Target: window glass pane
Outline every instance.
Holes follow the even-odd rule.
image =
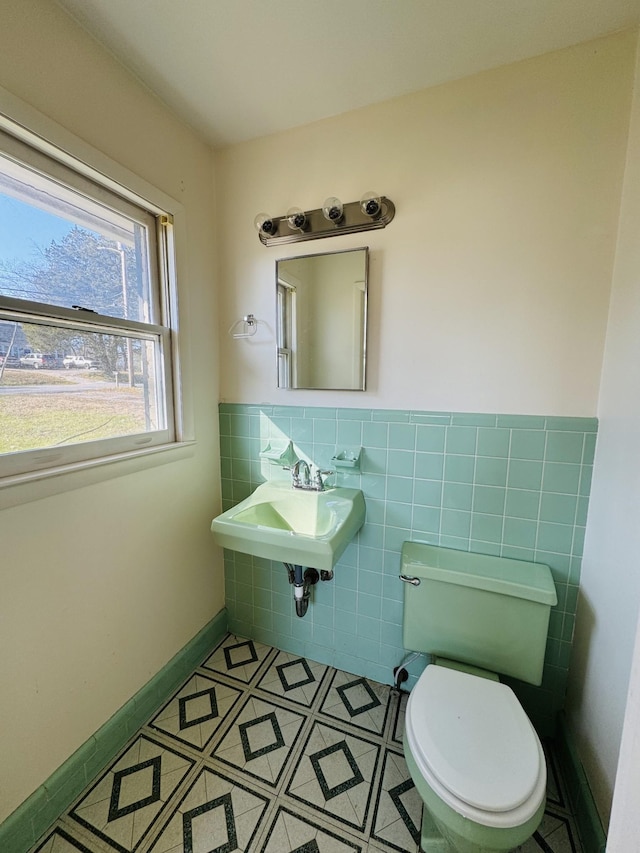
[[[151,320],[150,297],[149,240],[154,220],[149,214],[120,199],[122,211],[50,178],[8,157],[0,155],[0,295],[66,307],[80,306],[108,316],[147,322]]]
[[[0,325],[0,454],[39,448],[61,447],[76,443],[160,430],[166,427],[163,400],[160,339],[151,335],[136,337],[1,320]]]

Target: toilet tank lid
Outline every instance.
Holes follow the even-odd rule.
[[[402,546],[402,573],[422,578],[471,587],[527,600],[551,606],[557,604],[556,590],[549,567],[544,564],[456,550],[422,543],[407,541]]]

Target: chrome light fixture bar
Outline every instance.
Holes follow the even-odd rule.
[[[361,232],[386,227],[395,216],[395,207],[392,201],[384,196],[379,196],[374,192],[366,192],[358,202],[343,203],[336,197],[328,197],[321,208],[308,211],[293,207],[283,216],[273,217],[266,213],[258,214],[254,220],[254,226],[258,232],[260,241],[266,246],[277,245]]]

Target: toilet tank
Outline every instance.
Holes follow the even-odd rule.
[[[403,644],[406,649],[428,653],[473,665],[537,685],[541,683],[550,612],[550,608],[558,602],[550,568],[543,564],[478,554],[412,542],[405,542],[402,549],[402,575],[415,581],[404,584]]]

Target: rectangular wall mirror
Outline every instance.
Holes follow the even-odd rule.
[[[367,300],[368,247],[351,250],[303,256],[278,260],[276,264],[277,375],[279,388],[327,390],[365,390]]]

